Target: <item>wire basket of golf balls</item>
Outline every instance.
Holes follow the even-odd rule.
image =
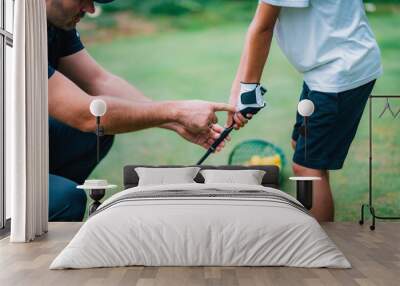
[[[254,139],[250,140],[244,141],[234,147],[229,156],[228,165],[242,165],[246,166],[259,165],[274,165],[280,168],[280,171],[285,167],[286,163],[286,159],[282,149],[275,145],[267,141],[258,139]]]

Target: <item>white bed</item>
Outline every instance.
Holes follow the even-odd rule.
[[[231,184],[181,184],[133,187],[117,194],[105,201],[98,210],[81,228],[74,238],[52,263],[49,269],[110,267],[134,265],[159,266],[277,266],[350,268],[350,264],[341,252],[326,234],[315,219],[292,197],[276,189],[262,186]]]

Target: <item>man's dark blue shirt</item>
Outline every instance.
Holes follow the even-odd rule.
[[[47,29],[48,35],[48,78],[50,78],[58,67],[59,58],[71,55],[85,48],[80,40],[79,34],[75,29],[68,31],[63,30],[55,27],[49,24]]]

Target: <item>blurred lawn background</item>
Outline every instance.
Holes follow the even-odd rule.
[[[239,60],[246,31],[258,1],[242,0],[231,1],[213,0],[153,0],[149,1],[121,0],[101,7],[102,11],[98,17],[85,19],[79,26],[83,41],[93,57],[110,71],[124,78],[138,87],[148,96],[156,100],[199,99],[226,102]],[[269,141],[283,149],[290,163],[293,154],[290,144],[290,137],[302,84],[302,78],[287,61],[274,41],[262,81],[269,89],[267,96],[268,108],[255,117],[244,129],[232,133],[232,141],[222,152],[209,157],[206,164],[226,164],[230,152],[234,146],[244,140],[257,138]],[[194,164],[203,154],[205,150],[184,140],[170,131],[155,128],[128,134],[118,135],[110,153],[93,172],[90,178],[105,178],[121,187],[123,166],[129,164]],[[387,112],[381,119],[377,118],[386,101],[378,98],[374,103],[374,165],[373,187],[377,212],[384,215],[396,215],[396,211],[400,211],[400,157],[399,148],[400,144],[399,115],[396,122]],[[339,221],[358,221],[361,203],[368,201],[368,113],[367,108],[343,170],[330,172],[336,209],[335,219]],[[400,1],[379,0],[366,3],[369,20],[382,51],[384,74],[378,81],[374,91],[375,95],[400,94]],[[294,194],[295,187],[287,178],[293,173],[288,163],[283,172],[282,191]],[[400,100],[391,100],[393,111],[400,110]],[[220,123],[225,123],[225,114],[220,114]]]

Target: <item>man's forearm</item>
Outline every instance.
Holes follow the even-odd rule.
[[[107,133],[112,134],[124,132],[134,131],[146,128],[158,126],[170,122],[175,122],[179,117],[179,102],[168,102],[136,101],[129,99],[108,95],[96,95],[107,103],[107,113],[103,116],[102,121]],[[60,73],[56,72],[49,80],[49,115],[77,129],[88,132],[93,132],[95,129],[95,121],[89,110],[90,103],[95,98],[89,95]],[[64,104],[69,101],[68,105]]]
[[[177,121],[177,117],[176,102],[170,101],[157,102],[133,101],[130,99],[120,98],[112,96],[97,96],[107,102],[107,112],[103,118],[102,116],[102,124],[107,134],[113,134],[129,132],[140,130],[153,127],[164,126],[171,126],[169,125]],[[88,120],[85,127],[86,131],[93,131],[95,128],[95,120]]]
[[[111,96],[136,102],[152,102],[152,99],[147,97],[138,89],[123,79],[117,76],[108,73],[108,77],[97,85],[97,89],[93,92],[101,94],[110,94]],[[167,129],[173,131],[177,131],[178,127],[179,127],[179,123],[175,122],[167,122],[169,123],[164,123],[160,125],[155,125],[160,128]]]

